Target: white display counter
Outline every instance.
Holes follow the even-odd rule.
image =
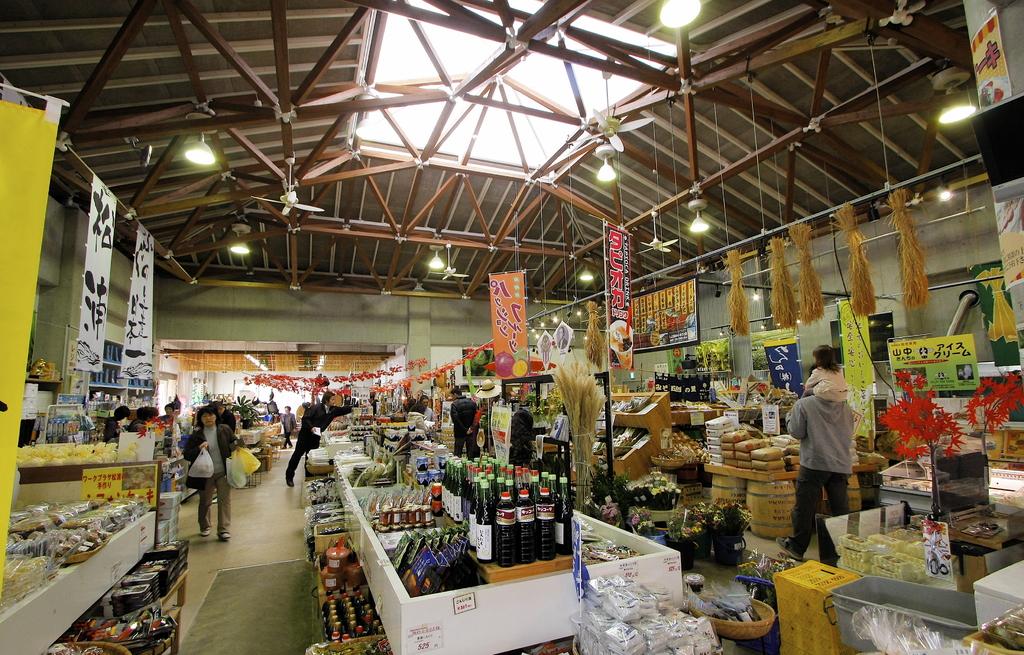
[[[61,569],[48,583],[0,613],[0,652],[21,655],[41,655],[87,610],[95,603],[154,546],[156,513],[149,512],[112,537],[105,547],[85,562]]]
[[[433,652],[449,655],[478,655],[508,651],[568,636],[573,633],[571,618],[578,610],[571,570],[509,582],[438,593],[415,598],[409,596],[367,519],[359,509],[356,490],[342,477],[340,492],[343,503],[356,509],[350,513],[349,539],[359,558],[383,625],[396,655]],[[682,575],[679,552],[587,517],[581,517],[595,533],[641,553],[639,557],[621,561],[601,563],[587,567],[591,577],[621,575],[640,582],[656,583],[668,589],[679,606],[683,601]]]

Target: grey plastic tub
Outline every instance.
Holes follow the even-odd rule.
[[[877,649],[871,641],[858,638],[853,625],[853,614],[862,607],[873,606],[885,608],[919,617],[928,628],[956,640],[960,640],[978,629],[974,597],[966,593],[880,577],[868,576],[835,588],[832,593],[841,636],[843,643],[859,651],[873,651]]]

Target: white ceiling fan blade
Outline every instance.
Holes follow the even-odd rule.
[[[465,278],[470,276],[468,274],[454,273],[453,274],[452,272],[451,277],[460,278]]]
[[[291,206],[302,211],[319,213],[325,211],[324,209],[319,207],[298,203]]]
[[[642,254],[654,250],[654,248],[648,248],[646,249],[642,250],[637,254]]]
[[[893,23],[893,18],[894,17],[891,16],[880,19],[878,23],[880,27],[884,27],[888,26],[892,21]]]
[[[623,143],[617,134],[610,136],[608,140],[610,144],[616,151],[620,153],[624,151],[624,147]]]
[[[252,196],[252,198],[256,200],[260,200],[273,203],[282,204],[286,204],[285,202],[278,199],[274,199],[270,198]]]
[[[910,14],[906,14],[906,15],[902,17],[901,21],[899,21],[902,26],[908,26],[914,21],[914,16]]]
[[[663,243],[662,245],[667,248],[673,245],[678,242],[678,239],[673,239]]]
[[[650,117],[627,122],[622,124],[621,124],[618,130],[619,133],[635,130],[643,127],[653,122],[654,118]]]
[[[286,203],[283,210],[282,211],[282,215],[287,216],[288,216],[293,206]]]
[[[595,109],[594,112],[595,119],[599,126],[603,131],[607,126],[607,114],[599,110]]]

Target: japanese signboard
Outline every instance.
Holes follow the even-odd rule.
[[[841,300],[838,304],[838,311],[843,351],[844,373],[849,389],[849,404],[855,418],[855,427],[854,436],[870,444],[874,434],[873,388],[874,384],[874,369],[869,348],[869,329],[867,317],[855,315],[849,300]]]
[[[510,273],[490,274],[489,280],[494,361],[496,374],[502,378],[525,376],[529,373],[529,357],[526,313],[525,272],[519,271]]]
[[[89,213],[80,315],[78,326],[79,334],[76,347],[76,370],[99,372],[103,367],[103,351],[109,294],[111,286],[110,271],[114,237],[116,197],[95,175],[92,182],[91,204]]]
[[[636,296],[633,301],[634,348],[637,352],[650,351],[692,345],[699,342],[699,331],[697,301],[697,286],[695,277],[668,288]]]
[[[510,428],[512,413],[511,407],[507,406],[493,406],[491,410],[490,423],[491,433],[494,445],[496,459],[503,463],[508,463],[510,448]]]
[[[988,17],[973,36],[971,42],[972,57],[978,92],[979,104],[984,107],[996,104],[1010,97],[1012,93],[1005,52],[1002,44],[999,16],[994,7]]]
[[[1015,317],[1011,303],[1010,295],[1005,289],[1002,266],[1000,262],[992,262],[971,267],[970,273],[978,281],[979,304],[981,308],[988,337],[993,353],[993,359],[996,366],[1016,366],[1020,364],[1020,357]]]
[[[926,518],[922,525],[925,538],[925,562],[926,574],[930,577],[949,580],[953,580],[951,550],[947,523],[934,521]]]
[[[765,341],[763,344],[772,386],[796,393],[798,397],[803,395],[803,384],[798,342],[795,337]]]
[[[625,231],[606,223],[606,277],[608,322],[609,368],[632,370],[634,338],[633,331],[633,306],[631,290],[631,266],[630,235]]]
[[[137,229],[136,249],[134,257],[128,307],[128,315],[125,328],[123,377],[129,379],[152,380],[154,376],[153,357],[153,312],[154,238],[141,224]]]
[[[888,347],[891,367],[894,372],[905,371],[927,378],[927,389],[938,391],[973,391],[979,385],[979,375],[974,337],[969,334],[942,337],[896,340],[890,342]]]
[[[147,500],[152,508],[156,508],[159,470],[159,466],[152,464],[145,465],[92,468],[83,469],[81,496],[83,500],[103,499],[108,500],[123,498],[136,497]]]

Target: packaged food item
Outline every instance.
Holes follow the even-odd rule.
[[[1009,611],[997,618],[985,624],[981,628],[982,635],[990,642],[1012,650],[1024,650],[1024,605]]]
[[[781,460],[785,451],[776,447],[764,447],[751,451],[751,459],[762,461]]]
[[[763,449],[770,446],[770,442],[762,439],[749,439],[745,441],[736,443],[735,448],[737,451],[746,452],[752,452],[756,450]]]
[[[785,470],[786,464],[780,459],[767,461],[757,460],[751,460],[751,466],[753,470],[774,471]]]

